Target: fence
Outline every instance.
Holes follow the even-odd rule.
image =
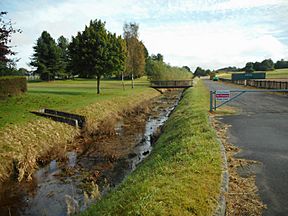
[[[273,89],[288,89],[288,81],[283,81],[265,80],[239,80],[231,81],[230,79],[220,78],[218,79],[224,82],[231,82],[235,84],[242,85],[244,85],[258,88]]]
[[[288,89],[288,82],[286,81],[281,81],[257,80],[240,80],[236,81],[233,81],[233,83],[241,85],[245,85],[258,88],[273,89]]]

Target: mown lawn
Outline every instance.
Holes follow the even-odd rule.
[[[288,69],[280,69],[273,71],[269,71],[267,74],[267,78],[284,78],[288,79]]]
[[[71,80],[61,81],[28,83],[28,92],[20,96],[11,97],[4,100],[0,100],[0,128],[17,123],[21,123],[26,122],[32,119],[39,118],[29,112],[31,111],[46,108],[58,109],[64,111],[74,111],[74,110],[102,100],[113,100],[113,98],[121,97],[125,97],[129,95],[136,95],[140,92],[147,91],[148,95],[152,90],[146,87],[150,84],[148,84],[147,79],[136,80],[136,87],[132,91],[130,81],[126,81],[126,87],[124,91],[120,81],[101,81],[101,89],[102,91],[100,95],[96,95],[96,80]]]
[[[143,103],[147,103],[154,97],[158,96],[160,93],[153,89],[148,87],[148,82],[144,79],[136,81],[134,90],[128,83],[124,91],[120,81],[102,81],[102,94],[96,95],[96,80],[82,80],[29,83],[27,93],[19,96],[9,98],[0,102],[0,171],[0,182],[9,178],[14,171],[12,164],[16,162],[16,167],[19,173],[18,178],[19,181],[30,178],[33,173],[37,168],[37,161],[40,158],[51,158],[56,156],[50,152],[63,152],[73,144],[75,137],[79,136],[80,130],[69,125],[57,122],[31,114],[30,111],[42,108],[49,108],[81,114],[86,117],[86,124],[85,131],[92,134],[105,119],[114,118],[121,118],[121,113],[131,111]]]
[[[209,123],[208,114],[209,104],[209,93],[200,80],[197,86],[186,91],[182,100],[165,125],[163,133],[157,141],[151,154],[131,175],[126,178],[122,184],[83,213],[84,216],[93,215],[203,215],[208,216],[213,214],[217,205],[220,191],[221,163],[220,148],[216,139],[216,135]]]

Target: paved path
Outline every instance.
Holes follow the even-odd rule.
[[[239,115],[231,116],[225,116],[221,121],[232,126],[229,130],[229,136],[230,142],[238,146],[243,150],[238,156],[241,157],[262,162],[264,164],[259,168],[255,170],[256,176],[256,181],[262,201],[266,204],[268,208],[263,214],[267,216],[284,216],[288,215],[288,96],[265,93],[246,93],[235,100],[228,105],[235,106],[241,110]],[[239,86],[205,80],[206,85],[212,90],[221,89],[239,89]]]

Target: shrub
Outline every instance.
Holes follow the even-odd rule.
[[[0,97],[5,97],[9,96],[18,95],[27,91],[27,84],[26,77],[21,77],[3,76],[5,77],[0,77]]]

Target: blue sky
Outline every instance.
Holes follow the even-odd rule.
[[[120,35],[124,22],[135,22],[139,24],[140,38],[144,43],[150,54],[160,53],[164,55],[164,60],[172,65],[182,66],[187,65],[194,70],[198,65],[204,68],[215,69],[227,66],[234,66],[243,67],[247,61],[261,61],[266,58],[271,58],[275,61],[283,58],[288,60],[288,30],[287,26],[288,14],[288,0],[155,0],[144,0],[140,1],[132,0],[29,0],[0,0],[1,11],[8,11],[8,18],[15,22],[15,27],[21,29],[24,33],[13,35],[12,44],[18,46],[13,49],[18,52],[17,57],[22,59],[18,62],[18,67],[26,67],[33,52],[33,46],[43,30],[48,31],[56,40],[61,34],[70,39],[72,35],[76,35],[77,31],[82,31],[91,19],[100,19],[106,22],[107,29]]]

